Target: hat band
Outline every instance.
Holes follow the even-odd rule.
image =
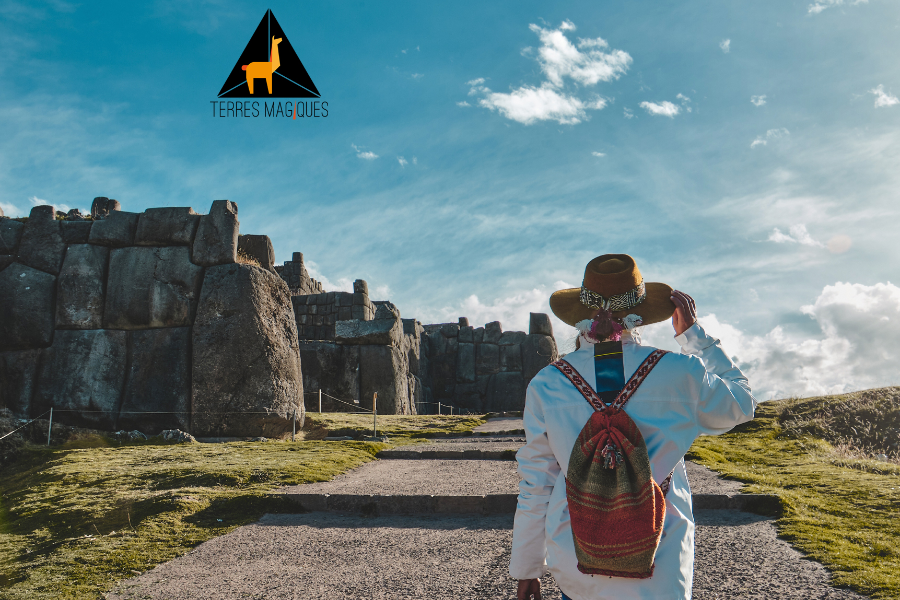
[[[613,312],[625,310],[629,309],[641,303],[646,297],[646,289],[643,280],[636,288],[624,293],[610,296],[606,298],[599,294],[582,286],[579,301],[586,306],[595,309],[605,309]]]

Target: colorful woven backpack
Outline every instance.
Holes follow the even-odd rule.
[[[652,576],[656,551],[661,537],[665,515],[665,495],[668,491],[672,473],[659,485],[653,480],[647,448],[639,429],[623,409],[645,378],[666,352],[656,349],[639,367],[610,405],[606,405],[571,365],[562,359],[553,363],[573,384],[595,410],[578,437],[571,454],[566,479],[566,491],[579,571],[583,573],[633,578],[647,578]]]

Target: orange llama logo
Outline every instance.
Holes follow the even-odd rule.
[[[321,98],[319,92],[271,10],[267,10],[264,16],[218,94],[218,98]],[[254,87],[254,80],[265,79],[266,85],[265,91],[259,86]]]

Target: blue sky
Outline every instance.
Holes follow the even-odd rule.
[[[547,298],[556,288],[579,285],[586,262],[600,253],[625,252],[634,255],[648,281],[664,281],[695,296],[704,323],[744,365],[761,397],[830,392],[899,383],[900,313],[898,214],[900,191],[900,3],[884,0],[730,1],[726,2],[392,3],[284,3],[178,2],[124,3],[0,2],[0,205],[7,214],[26,214],[36,201],[86,209],[95,195],[115,197],[131,212],[155,206],[191,206],[204,213],[213,199],[228,198],[239,203],[242,232],[269,234],[280,263],[299,250],[330,289],[346,289],[354,278],[366,278],[378,299],[392,299],[406,316],[433,323],[466,315],[476,324],[499,318],[509,330],[526,328],[528,311],[547,311]],[[327,119],[215,118],[210,105],[267,8],[271,8],[328,105]],[[667,325],[645,328],[645,341],[675,349]],[[565,348],[575,331],[556,322],[556,336]]]

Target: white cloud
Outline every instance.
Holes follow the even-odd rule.
[[[874,105],[876,108],[883,107],[887,107],[900,104],[900,99],[888,92],[884,92],[884,85],[879,85],[868,92],[876,96]]]
[[[340,291],[353,292],[353,283],[349,278],[343,277],[333,282],[328,278],[322,274],[317,263],[308,259],[304,259],[304,264],[311,278],[315,279],[321,283],[325,291]]]
[[[413,157],[412,160],[413,165],[417,165],[417,157]]]
[[[776,227],[770,235],[768,241],[779,243],[799,243],[797,244],[819,247],[824,247],[824,244],[812,238],[804,224],[799,224],[790,226],[788,234],[783,233]]]
[[[593,151],[592,154],[593,156],[598,157],[605,157],[606,155],[606,154],[601,152]]]
[[[719,46],[723,53],[728,53],[730,52],[730,48],[731,40],[729,39],[725,39],[720,42]]]
[[[633,111],[628,108],[624,108],[624,117],[627,119],[631,119],[635,117]]]
[[[814,3],[809,5],[808,10],[808,14],[817,14],[831,7],[843,5],[856,5],[864,3],[868,3],[868,0],[815,0]]]
[[[771,129],[766,132],[765,136],[759,136],[751,143],[750,147],[755,148],[761,145],[766,146],[770,140],[776,140],[790,135],[790,132],[784,128],[779,128],[777,129]]]
[[[408,161],[403,157],[398,155],[397,160],[401,167],[404,167],[408,165]]]
[[[682,105],[686,110],[688,112],[692,112],[692,107],[690,106],[691,100],[690,98],[680,93],[675,97],[681,101]]]
[[[528,125],[541,120],[552,120],[562,124],[575,124],[587,119],[586,109],[597,110],[605,108],[606,100],[598,97],[586,102],[576,97],[561,93],[546,83],[540,88],[524,86],[508,94],[489,92],[486,97],[479,100],[479,104],[489,109],[498,111],[507,118]]]
[[[644,108],[649,114],[659,116],[666,116],[671,118],[680,113],[681,108],[673,103],[666,101],[659,103],[645,101],[640,103],[640,107]]]
[[[425,76],[423,75],[425,74],[418,73],[414,73],[410,76],[414,79],[419,79]]]
[[[570,21],[566,21],[557,29],[545,29],[533,24],[528,27],[539,36],[542,44],[538,51],[538,60],[550,83],[555,87],[562,87],[564,77],[569,77],[581,85],[590,86],[602,81],[609,81],[617,79],[627,71],[633,59],[628,53],[620,50],[604,51],[609,45],[603,38],[587,39],[578,39],[578,48],[565,36],[564,31],[574,31],[575,27]]]
[[[563,89],[567,79],[577,86],[586,87],[617,79],[627,71],[632,61],[630,54],[620,50],[608,50],[608,43],[601,38],[577,39],[577,46],[567,37],[565,32],[574,31],[576,26],[570,21],[565,21],[556,29],[548,29],[532,24],[529,28],[539,36],[541,44],[535,57],[547,79],[539,85],[522,85],[508,93],[494,92],[484,85],[485,78],[474,79],[468,82],[470,96],[484,96],[478,101],[481,106],[498,112],[506,118],[528,125],[540,121],[555,121],[561,124],[575,124],[588,119],[587,110],[602,110],[607,104],[607,100],[595,94],[585,99]],[[527,49],[523,54],[532,55],[531,49]]]
[[[464,107],[470,107],[471,105],[466,101],[460,101],[456,103],[457,106]]]
[[[22,213],[18,207],[10,203],[0,202],[0,209],[2,209],[4,215],[8,217],[16,217],[27,216],[23,213]]]
[[[751,97],[751,103],[758,107],[762,106],[766,104],[766,95],[755,95]]]
[[[829,239],[827,246],[829,251],[835,254],[839,254],[848,251],[852,245],[852,239],[848,236],[844,234],[838,234]]]
[[[32,206],[39,206],[51,204],[49,201],[42,199],[35,197],[37,196],[32,196],[28,198],[28,199]],[[67,212],[71,209],[69,205],[58,203],[54,203],[53,206],[56,211]]]
[[[360,148],[354,144],[351,144],[351,146],[357,153],[357,157],[361,159],[368,160],[373,160],[378,158],[379,156],[373,152],[369,151],[365,151]]]
[[[549,296],[554,290],[571,288],[577,286],[558,280],[551,289],[542,286],[516,292],[506,297],[498,298],[491,302],[484,302],[475,294],[468,296],[457,305],[436,309],[419,310],[416,314],[418,319],[424,323],[438,323],[457,322],[459,317],[463,316],[468,318],[470,325],[478,327],[493,321],[500,321],[504,331],[528,331],[530,320],[530,312],[549,314],[555,336],[561,352],[574,350],[575,330],[555,317],[549,307]]]

